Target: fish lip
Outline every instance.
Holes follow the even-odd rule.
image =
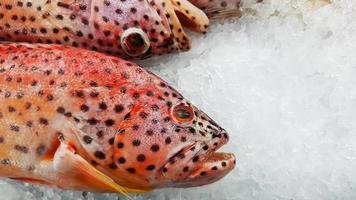
[[[193,170],[187,178],[186,177],[186,182],[184,186],[185,187],[193,187],[205,185],[213,183],[217,181],[222,178],[235,168],[236,163],[236,159],[234,154],[232,153],[218,152],[212,152],[210,155],[205,158],[204,162],[202,162],[199,166],[201,167],[196,168],[194,172]],[[216,170],[211,170],[215,167],[220,167]],[[206,173],[206,175],[202,176],[202,173]]]
[[[199,144],[198,142],[194,142],[189,144],[183,147],[178,151],[172,155],[172,156],[167,159],[167,163],[166,161],[161,168],[161,171],[173,161],[176,161],[180,155],[181,154],[191,150],[192,148],[196,148]],[[195,155],[194,153],[193,155]]]
[[[195,141],[187,145],[186,145],[169,158],[167,162],[163,166],[161,169],[171,167],[171,161],[175,161],[175,163],[172,167],[174,172],[175,170],[178,174],[182,169],[182,166],[187,166],[187,164],[191,164],[190,167],[190,171],[185,174],[178,177],[176,179],[172,178],[172,183],[165,185],[171,187],[192,187],[209,184],[218,180],[225,176],[229,172],[235,167],[236,160],[234,154],[230,153],[222,152],[217,152],[221,147],[228,143],[228,137],[221,136],[212,138],[208,143],[200,141]],[[210,171],[208,177],[204,177],[198,176],[200,172],[205,169],[213,163],[221,163],[225,162],[227,166],[215,171]],[[205,151],[203,147],[207,144],[214,146]],[[197,156],[199,157],[199,161],[193,163],[193,159]],[[184,158],[184,160],[179,156],[184,153],[188,153]],[[227,134],[225,130],[218,132],[222,135]],[[190,152],[193,148],[195,152]]]
[[[201,145],[201,147],[199,150],[193,157],[198,156],[200,157],[200,161],[197,163],[200,164],[202,163],[209,158],[212,154],[217,153],[220,148],[228,143],[229,139],[226,131],[223,129],[217,134],[215,135],[221,135],[216,137],[213,136],[213,139],[208,142],[207,145],[212,146],[213,146],[213,148],[209,148],[207,151],[203,149],[203,145]],[[224,152],[219,152],[222,153]],[[223,136],[224,135],[226,136]]]
[[[222,136],[220,137],[216,137],[212,140],[208,142],[214,145],[214,148],[210,149],[207,151],[201,148],[195,156],[199,156],[200,160],[195,164],[194,170],[191,171],[187,177],[183,187],[193,187],[205,185],[215,182],[222,178],[235,168],[236,163],[236,159],[234,153],[223,152],[219,151],[220,148],[228,143],[229,139],[227,133],[224,129],[217,134]],[[212,167],[218,166],[219,164],[219,170],[212,170]],[[201,173],[208,173],[204,176],[201,176]]]
[[[194,153],[190,154],[191,159],[196,156],[201,156],[203,159],[200,159],[200,162],[204,161],[204,157],[208,157],[208,155],[218,151],[221,147],[228,143],[229,139],[227,135],[227,132],[223,129],[216,135],[221,135],[221,137],[216,137],[212,136],[212,140],[205,144],[213,144],[214,148],[210,148],[207,152],[203,148],[204,145],[201,144],[204,142],[199,141],[195,141],[183,147],[169,158],[167,162],[163,165],[163,167],[170,163],[172,160],[176,160],[176,158],[180,156],[181,153],[185,153],[192,149],[193,147],[196,151],[196,153]],[[226,135],[225,137],[222,135]]]

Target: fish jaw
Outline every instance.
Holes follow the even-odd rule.
[[[209,155],[209,156],[204,159],[206,160],[200,163],[199,164],[199,168],[194,172],[187,177],[185,181],[180,187],[193,187],[200,186],[208,184],[210,184],[219,180],[225,176],[231,171],[233,170],[236,164],[236,159],[233,153],[226,153],[214,152]]]
[[[174,187],[183,188],[200,186],[210,184],[219,180],[229,173],[235,167],[236,161],[234,154],[222,152],[216,152],[217,150],[228,142],[228,136],[224,129],[219,135],[207,143],[205,140],[203,143],[197,142],[186,146],[172,156],[162,168],[162,176],[165,178],[169,177],[171,181],[170,183],[165,182],[163,187]]]

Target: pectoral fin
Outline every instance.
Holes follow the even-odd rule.
[[[58,173],[61,179],[65,180],[64,185],[59,187],[65,188],[70,187],[71,189],[75,189],[91,191],[102,192],[117,192],[122,194],[128,197],[127,193],[132,192],[143,192],[143,191],[126,188],[121,186],[116,183],[109,177],[95,168],[83,158],[79,155],[75,153],[75,149],[69,145],[64,143],[61,143],[54,157],[53,162],[53,167],[55,172]]]
[[[206,32],[209,22],[209,20],[205,13],[187,0],[171,0],[172,3],[177,16],[183,26],[197,32]]]
[[[240,5],[241,0],[189,0],[191,3],[201,9],[209,18],[210,19],[220,19],[237,16],[237,17],[241,16],[241,12]],[[260,2],[258,1],[254,1],[254,5],[256,2]]]

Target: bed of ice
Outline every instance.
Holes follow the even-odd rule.
[[[167,80],[203,110],[208,113],[230,132],[231,141],[223,150],[233,152],[237,155],[237,168],[221,181],[208,186],[191,189],[172,189],[158,190],[144,195],[132,196],[138,200],[150,199],[166,200],[200,199],[209,200],[289,199],[356,199],[356,6],[356,0],[334,0],[332,4],[319,9],[312,9],[308,0],[269,0],[263,4],[251,9],[242,19],[213,23],[207,36],[195,35],[193,49],[187,53],[162,57],[141,63],[150,69]],[[30,200],[45,199],[123,199],[123,196],[63,191],[41,187],[37,187],[4,180],[0,182],[0,199],[9,200],[26,199]]]

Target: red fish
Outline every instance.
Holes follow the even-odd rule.
[[[122,57],[133,58],[146,58],[153,55],[188,50],[191,46],[191,41],[184,31],[182,24],[197,32],[206,32],[209,22],[207,16],[199,9],[186,0],[172,1],[174,0],[49,0],[0,0],[0,39],[9,41],[64,44],[98,51]]]
[[[204,185],[217,181],[233,169],[235,165],[235,156],[230,153],[215,152],[228,141],[228,133],[203,112],[193,105],[163,80],[135,64],[116,57],[107,56],[93,51],[58,45],[40,45],[0,43],[0,176],[28,182],[55,186],[60,188],[104,192],[134,192],[166,187],[188,187]]]

